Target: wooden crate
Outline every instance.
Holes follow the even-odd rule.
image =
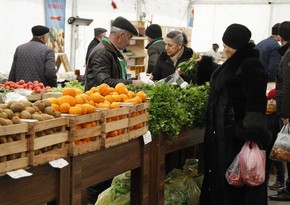
[[[106,109],[102,110],[102,116],[103,120],[102,127],[102,140],[101,142],[103,147],[107,148],[113,146],[127,142],[128,142],[129,138],[128,127],[129,123],[128,119],[129,109],[128,107],[121,107],[123,108],[111,109]]]
[[[18,169],[27,167],[28,165],[28,143],[26,138],[26,134],[28,131],[28,125],[25,123],[20,123],[22,124],[17,124],[4,126],[0,126],[0,138],[4,138],[7,140],[9,139],[10,142],[0,144],[0,175],[2,175],[10,171]],[[11,136],[14,141],[12,143],[11,138]],[[1,140],[2,143],[2,139]]]
[[[26,96],[27,100],[33,102],[39,100],[43,99],[42,98],[42,93],[40,93],[36,94],[38,93],[33,93],[31,94]]]
[[[62,96],[62,92],[46,92],[48,93],[43,93],[42,95],[42,99],[53,98],[57,98]]]
[[[101,136],[102,132],[101,127],[101,111],[96,111],[98,112],[82,115],[65,115],[69,120],[69,136],[68,140],[69,144],[68,143],[69,149],[69,155],[71,156],[75,156],[97,150],[99,150],[101,146]],[[89,127],[90,126],[85,126],[86,124],[93,123],[91,122],[95,122],[95,126]],[[84,125],[83,127],[81,126]]]
[[[148,111],[149,107],[149,101],[146,101],[146,102],[139,104],[133,105],[135,104],[127,105],[128,107],[129,105],[129,140],[137,138],[143,135],[148,131],[148,127],[149,113]]]
[[[43,121],[31,120],[25,120],[28,124],[29,129],[28,133],[29,137],[29,150],[30,154],[29,158],[29,165],[35,166],[47,163],[50,161],[58,159],[64,157],[68,156],[68,149],[66,143],[68,139],[68,131],[65,129],[68,125],[68,118],[63,117]]]

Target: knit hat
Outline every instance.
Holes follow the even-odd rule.
[[[267,99],[273,99],[271,98],[276,99],[276,89],[273,89],[269,91],[267,95]]]
[[[278,31],[280,23],[276,23],[272,28],[272,35],[278,35]]]
[[[279,30],[278,31],[281,38],[283,38],[283,40],[288,41],[286,42],[290,41],[290,21],[286,21],[282,22],[279,26]]]
[[[160,26],[156,24],[152,24],[148,27],[147,28],[145,32],[146,35],[152,39],[161,38],[162,36],[162,31]]]
[[[32,31],[33,36],[41,36],[48,33],[49,32],[49,28],[48,28],[44,26],[38,25],[33,27],[32,27],[31,31]]]
[[[230,24],[232,25],[228,26],[223,35],[222,39],[225,44],[230,47],[237,50],[248,44],[251,37],[251,32],[248,28],[243,25],[239,24]]]
[[[94,32],[95,37],[107,31],[106,29],[102,28],[96,28],[95,27]]]
[[[138,32],[134,25],[129,21],[126,19],[122,17],[118,17],[113,21],[112,26],[122,29],[123,29],[133,34],[134,35],[138,35]]]

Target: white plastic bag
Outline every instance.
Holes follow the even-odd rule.
[[[270,159],[278,161],[281,161],[290,162],[290,129],[289,125],[284,125],[281,130],[278,134],[277,138],[272,148],[270,155]]]
[[[172,84],[182,84],[184,82],[183,78],[179,75],[179,71],[176,70],[174,73],[168,76],[167,77],[160,80],[158,81],[160,82],[164,82]]]
[[[227,170],[225,174],[225,176],[229,184],[236,187],[242,187],[244,184],[241,177],[240,173],[239,160],[239,154],[238,154],[233,161]]]

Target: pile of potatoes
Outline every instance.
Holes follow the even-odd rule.
[[[41,121],[46,120],[57,118],[61,116],[61,113],[52,109],[50,100],[44,99],[43,100],[39,100],[33,103],[29,101],[10,101],[9,103],[5,104],[0,104],[0,126],[2,126],[14,124],[18,124],[20,123],[20,119],[33,119]]]

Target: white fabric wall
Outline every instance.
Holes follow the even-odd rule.
[[[253,39],[256,43],[270,34],[271,26],[276,23],[281,21],[290,20],[290,0],[286,1],[280,0],[279,3],[268,5],[265,0],[247,0],[243,1],[231,0],[229,4],[224,1],[194,0],[193,4],[195,12],[194,21],[194,25],[192,33],[192,48],[196,51],[207,51],[213,42],[218,42],[222,48],[221,38],[226,27],[230,24],[235,22],[244,24],[250,28],[253,34]],[[96,27],[105,27],[109,32],[111,20],[118,16],[122,16],[130,20],[138,20],[137,11],[138,1],[141,5],[141,11],[147,14],[146,20],[150,21],[152,15],[152,23],[169,26],[187,27],[187,22],[190,0],[114,0],[119,8],[113,10],[110,0],[66,0],[66,20],[72,15],[73,1],[77,2],[77,9],[76,14],[82,18],[90,18],[94,20],[90,26],[79,26],[76,50],[75,69],[80,69],[82,73],[84,72],[85,56],[87,47],[93,37],[93,29]],[[31,38],[31,27],[35,25],[45,23],[44,14],[44,0],[0,0],[0,16],[2,24],[2,28],[0,34],[0,72],[5,74],[9,73],[15,49],[17,46],[30,40]],[[71,50],[71,25],[66,23],[65,52],[69,59]]]
[[[290,13],[288,12],[290,8],[290,4],[200,4],[196,3],[198,4],[194,4],[195,14],[192,41],[192,46],[195,51],[207,51],[211,47],[212,43],[217,43],[220,45],[220,49],[222,49],[222,36],[227,26],[233,23],[238,23],[243,24],[249,28],[252,32],[252,39],[257,43],[261,40],[267,37],[271,34],[271,27],[276,23],[290,20]]]

